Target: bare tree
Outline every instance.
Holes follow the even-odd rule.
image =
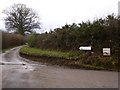
[[[32,8],[27,8],[26,5],[22,4],[14,4],[14,5],[7,9],[2,12],[7,15],[5,18],[5,25],[7,30],[10,31],[15,31],[13,32],[18,33],[22,35],[25,35],[26,32],[30,32],[31,33],[36,29],[40,29],[40,25],[39,18],[36,12],[31,9]]]

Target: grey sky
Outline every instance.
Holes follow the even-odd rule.
[[[5,29],[4,25],[4,21],[2,20],[4,16],[2,13],[2,9],[3,10],[15,3],[21,3],[27,5],[27,7],[34,8],[32,9],[36,10],[39,15],[41,19],[40,21],[42,24],[42,30],[39,32],[48,31],[55,28],[60,27],[66,24],[66,23],[71,24],[75,22],[76,23],[80,23],[80,22],[89,20],[92,21],[96,18],[100,18],[103,17],[103,18],[109,14],[115,13],[116,16],[118,13],[118,3],[120,0],[2,0],[0,4],[0,29]]]

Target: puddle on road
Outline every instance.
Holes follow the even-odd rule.
[[[2,62],[4,61],[0,62],[0,65],[26,65],[26,63],[19,62],[21,63],[17,62]]]
[[[24,65],[25,66],[21,66],[26,70],[33,71],[35,68],[32,66]]]
[[[36,71],[38,68],[41,69],[44,67],[46,67],[46,65],[42,65],[34,64],[25,64],[27,65],[22,65],[22,69],[23,67],[22,71],[20,67],[19,71],[22,72],[24,72],[29,71],[27,72],[32,71]]]
[[[10,71],[8,70],[12,71],[11,70],[13,71],[14,70],[19,73],[27,73],[33,71],[35,71],[39,68],[40,69],[44,67],[46,67],[46,65],[38,64],[31,64],[24,62],[0,62],[0,65],[2,65],[4,69],[5,70]]]

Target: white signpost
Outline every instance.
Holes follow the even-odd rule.
[[[91,46],[80,46],[79,49],[85,51],[91,51],[92,47],[91,49]]]
[[[110,50],[110,48],[103,48],[103,55],[106,56],[110,56],[111,55]]]

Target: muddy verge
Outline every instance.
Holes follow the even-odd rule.
[[[115,70],[111,70],[101,67],[97,67],[90,65],[84,65],[76,62],[79,62],[76,60],[64,59],[60,58],[46,57],[39,57],[41,56],[37,57],[33,56],[20,53],[20,56],[27,59],[38,62],[40,62],[47,65],[55,65],[69,68],[76,69],[81,69],[94,70],[106,70],[113,71]]]

